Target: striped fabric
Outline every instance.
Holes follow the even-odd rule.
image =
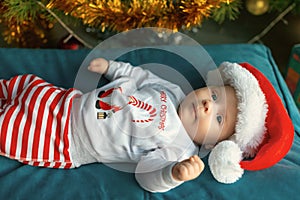
[[[70,133],[71,129],[70,114],[73,96],[81,94],[78,90],[72,89],[67,90],[56,87],[33,75],[23,75],[14,77],[9,80],[0,80],[0,154],[9,158],[18,160],[23,163],[38,166],[56,168],[73,168],[69,151],[70,147]]]

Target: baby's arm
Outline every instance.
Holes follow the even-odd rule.
[[[134,77],[138,84],[139,85],[143,82],[147,82],[152,79],[151,78],[155,77],[155,79],[159,79],[147,70],[145,70],[139,67],[133,67],[130,63],[111,61],[109,61],[103,58],[97,58],[93,60],[89,63],[88,70],[91,70],[90,71],[105,75],[106,78],[111,81],[118,79],[118,78],[126,76],[130,77]]]
[[[142,68],[138,66],[134,67],[129,63],[120,62],[112,61],[107,61],[106,59],[102,58],[97,58],[93,60],[92,60],[88,68],[90,71],[102,74],[109,80],[112,81],[124,76],[131,77],[135,80],[137,86],[140,88],[147,84],[156,84],[156,85],[160,84],[169,89],[174,93],[178,93],[181,94],[181,90],[179,86],[171,83],[170,82],[159,77],[154,74],[148,70]]]
[[[186,181],[191,180],[198,177],[200,175],[204,168],[204,164],[201,160],[196,154],[188,159],[187,159],[174,165],[172,169],[172,175],[175,180],[180,181]]]
[[[164,160],[164,155],[163,157],[159,156],[147,156],[141,159],[137,166],[135,175],[136,179],[140,186],[147,190],[151,192],[165,192],[178,186],[185,181],[192,180],[200,175],[204,168],[204,164],[198,156],[194,155],[187,159],[177,163],[176,162],[168,161]]]

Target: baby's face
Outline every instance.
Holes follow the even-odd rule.
[[[237,98],[235,94],[235,90],[229,86],[224,86],[220,87],[207,87],[198,89],[190,93],[186,97],[181,103],[179,107],[178,112],[180,118],[187,132],[194,142],[200,145],[201,144],[215,145],[216,143],[226,139],[231,136],[234,132],[236,122],[237,112]]]

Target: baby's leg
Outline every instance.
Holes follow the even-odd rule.
[[[15,98],[30,82],[37,78],[36,76],[32,75],[20,75],[14,77],[9,80],[1,79],[0,82],[0,111],[1,111],[6,103],[9,102]]]
[[[40,83],[45,82],[41,79],[33,75],[19,75],[21,76],[16,76],[8,80],[1,79],[0,82],[0,155],[7,155],[12,154],[11,148],[15,153],[16,145],[17,141],[21,139],[18,136],[19,128],[21,120],[22,121],[24,113],[31,116],[31,112],[25,112],[25,106],[21,103],[24,103],[26,99],[24,94],[30,94],[31,90],[30,89],[31,87]],[[22,113],[20,112],[21,108],[24,108]],[[15,127],[16,124],[19,127]],[[11,143],[13,145],[7,145]],[[19,132],[23,132],[23,130]]]
[[[19,161],[23,163],[23,164],[35,166],[40,167],[54,168],[69,169],[75,168],[76,167],[72,164],[74,163],[68,162],[41,162],[29,161],[31,162],[27,161],[23,161],[21,160]]]
[[[72,99],[80,92],[72,88],[68,89],[59,88],[33,75],[18,76],[6,81],[2,79],[1,86],[3,101],[7,101],[0,110],[0,155],[8,157],[29,165],[57,168],[72,168],[73,166],[69,152],[70,142],[70,114],[72,103]]]
[[[12,77],[10,80],[6,80],[2,79],[0,81],[0,99],[3,100],[11,100],[15,98],[19,93],[23,91],[24,88],[28,86],[28,84],[32,83],[32,82],[37,80],[41,80],[40,78],[34,75],[29,74],[27,75],[21,75]]]
[[[7,96],[8,98],[7,89],[7,80],[1,79],[0,82],[0,112],[3,106],[6,102]]]

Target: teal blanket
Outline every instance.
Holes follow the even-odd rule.
[[[97,163],[70,170],[48,169],[28,166],[0,156],[0,199],[132,199],[231,199],[297,199],[300,182],[300,116],[286,85],[272,57],[270,50],[262,45],[235,44],[233,45],[209,45],[204,47],[217,66],[223,61],[238,62],[248,62],[259,69],[268,77],[283,101],[295,127],[295,137],[293,145],[290,151],[284,159],[274,166],[265,170],[253,172],[246,171],[241,180],[231,185],[227,185],[216,182],[207,167],[197,179],[190,181],[166,193],[160,194],[153,194],[145,191],[138,186],[133,174],[117,171],[102,164]],[[68,50],[15,49],[9,49],[1,48],[0,53],[0,78],[7,79],[15,75],[33,73],[56,85],[67,88],[73,87],[77,72],[83,61],[90,51],[85,49],[76,51]],[[142,54],[131,52],[120,57],[119,60],[129,61],[136,65],[155,60],[164,60],[168,65],[179,68],[186,78],[191,79],[192,87],[198,87],[204,84],[203,80],[197,78],[187,65],[182,66],[181,60],[175,60],[160,56],[160,52],[151,52],[146,49]],[[184,46],[183,50],[192,54],[196,52],[193,48]],[[207,166],[207,158],[203,159]]]

